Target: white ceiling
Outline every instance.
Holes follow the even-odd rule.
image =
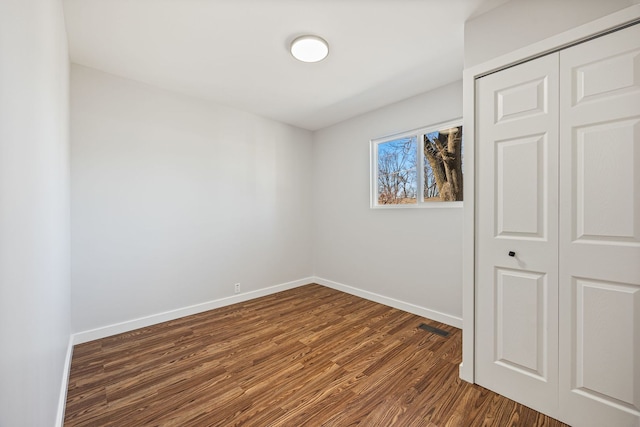
[[[460,79],[463,67],[463,29],[465,20],[507,0],[63,0],[72,62],[156,86],[213,101],[307,129],[315,130]],[[325,38],[330,44],[330,55],[322,62],[313,64],[297,62],[288,52],[290,40],[302,34],[314,34]]]

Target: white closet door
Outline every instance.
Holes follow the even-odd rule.
[[[477,279],[476,324],[476,383],[551,415],[557,413],[558,397],[558,224],[558,53],[555,53],[479,79],[476,84],[477,138],[478,150],[476,269]]]
[[[562,51],[560,55],[560,160],[560,349],[560,397],[561,419],[577,426],[640,426],[640,24]]]

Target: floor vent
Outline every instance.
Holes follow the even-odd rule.
[[[449,335],[449,332],[445,331],[441,329],[430,326],[426,324],[423,323],[419,325],[419,328],[432,333],[445,337]]]

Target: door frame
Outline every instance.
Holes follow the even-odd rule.
[[[475,184],[476,158],[475,132],[476,128],[475,111],[475,80],[483,76],[567,47],[631,24],[640,21],[640,3],[567,31],[464,70],[463,75],[463,119],[465,146],[465,169],[463,233],[462,304],[463,318],[462,361],[459,372],[460,378],[471,383],[475,382],[475,297],[476,244],[475,233],[477,188]]]

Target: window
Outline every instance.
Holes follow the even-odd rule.
[[[461,206],[462,199],[463,187],[463,144],[461,119],[389,137],[371,140],[371,207],[398,207]]]

